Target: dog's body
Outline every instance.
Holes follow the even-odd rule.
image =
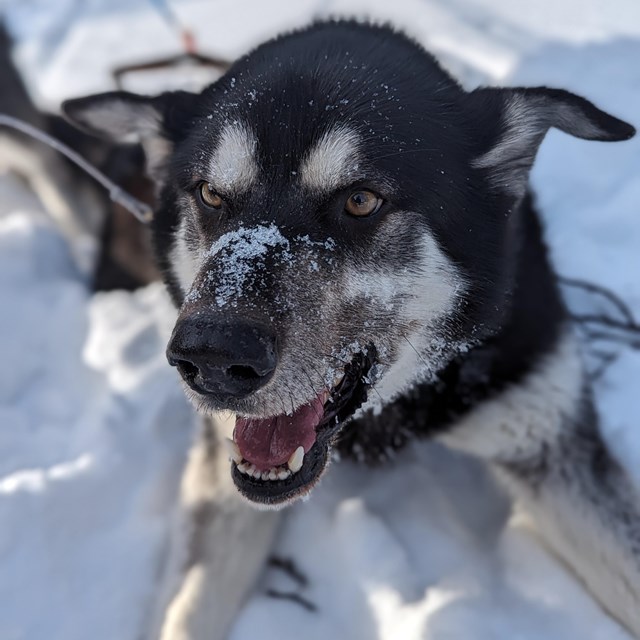
[[[150,636],[168,640],[222,637],[261,567],[275,531],[277,514],[252,510],[235,489],[251,502],[277,507],[309,492],[325,469],[331,449],[375,463],[415,438],[436,436],[456,448],[489,461],[534,519],[549,545],[565,559],[605,608],[640,635],[640,515],[638,495],[600,438],[580,357],[545,249],[539,220],[527,191],[528,172],[546,131],[553,126],[586,139],[624,140],[634,129],[568,92],[547,89],[477,90],[467,94],[418,45],[386,28],[339,22],[323,24],[267,43],[237,63],[228,74],[201,95],[168,94],[152,99],[116,93],[68,102],[67,115],[86,128],[120,139],[140,139],[161,195],[154,230],[159,261],[180,316],[167,352],[199,408],[209,413],[227,409],[237,413],[230,475],[211,420],[205,430],[185,473],[183,518],[158,619]]]

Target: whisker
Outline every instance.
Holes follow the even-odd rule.
[[[274,391],[275,391],[277,397],[280,402],[282,409],[282,414],[286,414],[287,410],[286,403],[279,389],[275,389]]]
[[[384,402],[382,397],[378,391],[373,384],[370,384],[368,388],[374,391],[379,398],[381,402]]]
[[[400,151],[382,155],[376,155],[376,160],[382,159],[413,153],[417,153],[428,152],[430,151],[435,152],[439,150],[432,148],[418,148],[416,149],[404,149]]]
[[[311,376],[308,373],[304,366],[305,365],[301,365],[301,369],[304,374],[308,379],[309,383],[309,387],[312,393],[312,394],[316,392],[313,383]],[[322,413],[318,412],[318,410],[314,408],[316,412],[317,417],[320,419],[322,418]]]
[[[425,361],[421,355],[416,349],[405,334],[401,334],[402,336],[407,342],[412,349],[416,354],[425,367],[430,368],[430,365]]]
[[[295,403],[293,395],[291,388],[288,383],[283,380],[282,382],[283,386],[287,389],[288,396],[291,403],[291,414],[295,413],[296,409]],[[287,413],[286,410],[285,413]]]

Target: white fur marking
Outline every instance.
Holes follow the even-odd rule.
[[[302,163],[300,171],[302,184],[311,189],[322,192],[330,192],[340,187],[346,182],[355,179],[358,172],[359,156],[358,150],[360,141],[356,133],[346,127],[342,126],[327,131],[310,151]]]
[[[238,122],[226,125],[223,131],[210,163],[210,173],[213,186],[225,192],[239,192],[249,190],[258,178],[259,170],[256,160],[257,141],[249,128]]]
[[[519,383],[506,390],[494,399],[479,404],[477,408],[461,419],[448,431],[440,437],[449,446],[491,461],[517,461],[537,455],[545,444],[552,444],[561,432],[565,420],[574,416],[583,391],[583,367],[577,343],[574,336],[569,332],[562,337],[553,351],[545,357],[535,370],[530,373]]]
[[[514,93],[506,104],[504,117],[505,129],[501,138],[492,148],[472,163],[473,167],[493,170],[493,178],[496,184],[516,196],[521,196],[525,189],[529,171],[534,160],[539,146],[549,128],[553,126],[572,135],[588,139],[597,139],[607,134],[594,124],[579,110],[563,102],[541,96],[530,96]]]
[[[96,103],[86,108],[77,115],[77,120],[96,130],[105,132],[120,142],[138,142],[142,139],[152,136],[159,136],[161,128],[161,115],[151,104],[137,103],[133,104],[129,102],[115,99]]]
[[[344,285],[347,296],[353,299],[363,297],[374,300],[378,305],[385,307],[394,314],[395,322],[406,327],[419,325],[419,329],[405,334],[405,340],[395,361],[375,387],[377,393],[369,395],[372,403],[381,399],[388,402],[419,380],[424,380],[434,376],[443,363],[439,356],[444,354],[448,346],[430,330],[437,321],[453,311],[460,292],[465,288],[465,281],[454,265],[442,251],[430,233],[422,231],[420,258],[410,269],[401,269],[399,273],[368,272],[354,269],[345,274]],[[393,236],[393,226],[388,224],[382,232],[386,237]],[[403,296],[400,303],[393,303],[399,296]],[[399,224],[406,225],[406,219],[400,219]]]
[[[198,272],[199,266],[194,257],[193,252],[187,245],[185,237],[186,235],[186,223],[183,219],[175,236],[175,241],[171,251],[171,258],[170,262],[173,271],[183,291],[188,292],[191,288]]]
[[[535,111],[526,99],[522,96],[514,95],[506,105],[504,118],[505,126],[505,132],[495,146],[473,162],[474,166],[481,168],[490,168],[505,164],[522,155],[530,155],[532,159],[537,146],[536,138],[541,138],[544,133],[544,127],[540,117],[536,117]]]

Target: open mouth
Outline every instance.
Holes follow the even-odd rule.
[[[371,382],[370,373],[375,364],[375,348],[371,345],[366,351],[358,353],[345,367],[342,376],[332,388],[321,393],[312,401],[300,407],[291,415],[281,415],[264,419],[237,417],[233,441],[228,441],[230,458],[232,462],[232,477],[239,491],[248,499],[262,504],[275,505],[290,501],[309,492],[321,476],[328,462],[330,448],[346,422],[366,401]]]

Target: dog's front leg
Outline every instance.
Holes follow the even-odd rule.
[[[223,640],[244,601],[258,578],[270,550],[279,519],[279,512],[258,511],[242,499],[232,482],[226,453],[219,443],[222,419],[207,421],[190,455],[181,485],[179,521],[174,528],[163,587],[149,640]]]
[[[609,453],[598,431],[597,422],[585,383],[581,361],[573,337],[567,336],[537,370],[529,375],[520,383],[480,406],[440,438],[451,446],[488,460],[528,514],[547,545],[571,567],[604,608],[640,637],[640,496],[623,470]]]

